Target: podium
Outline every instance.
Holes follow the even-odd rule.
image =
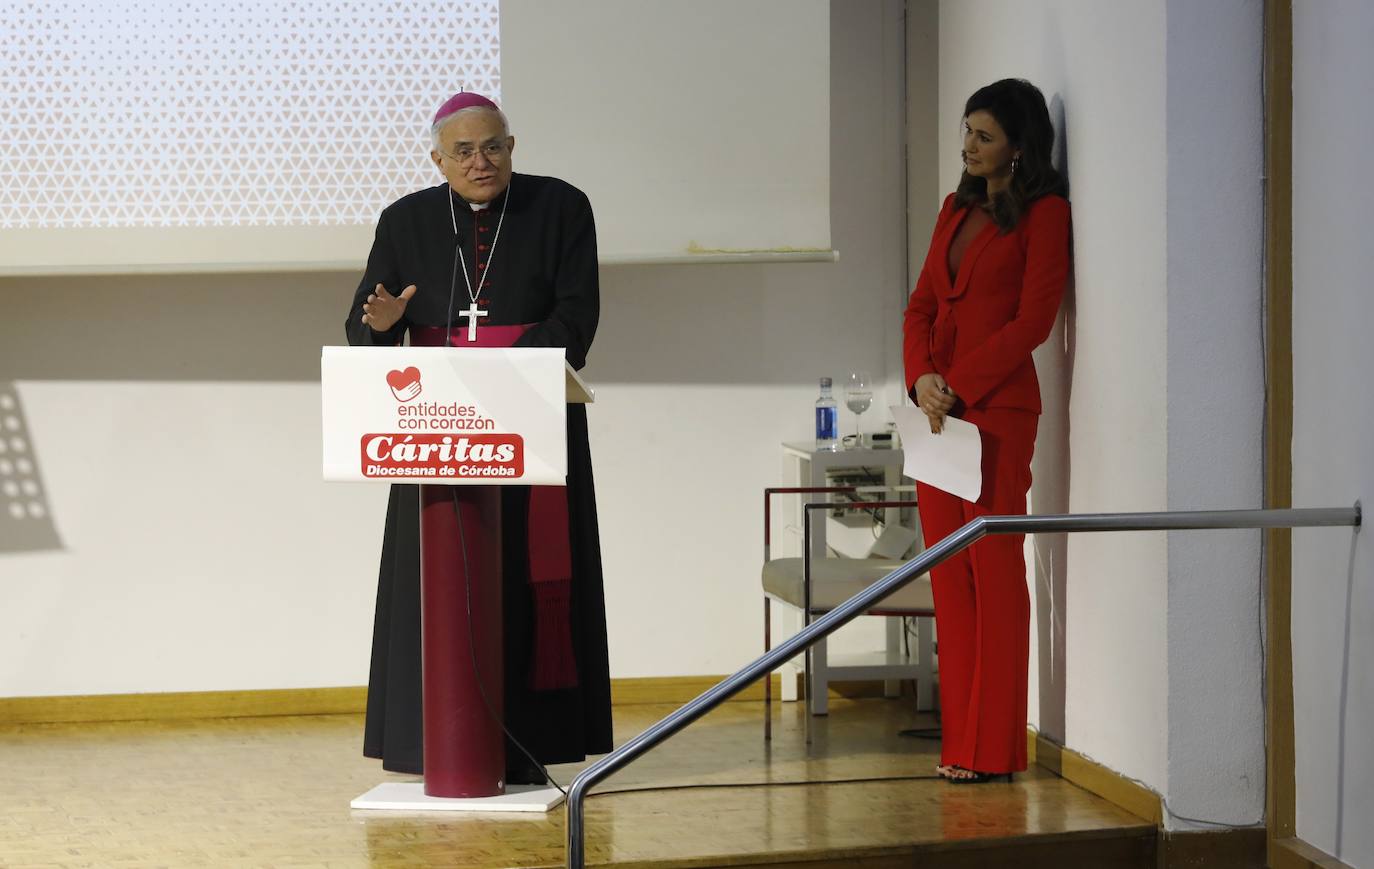
[[[421,647],[425,771],[423,783],[385,783],[352,801],[353,808],[502,811],[547,811],[563,799],[558,790],[541,786],[506,788],[503,712],[501,485],[565,485],[567,470],[565,402],[590,403],[594,394],[565,361],[562,348],[412,347],[324,347],[321,355],[323,472],[326,481],[420,483]]]

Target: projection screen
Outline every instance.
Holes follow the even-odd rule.
[[[589,193],[596,211],[602,262],[707,261],[755,256],[829,260],[829,6],[825,0],[578,0],[459,0],[447,3],[314,0],[232,2],[119,0],[51,0],[41,3],[0,3],[0,274],[49,274],[356,269],[364,262],[379,210],[403,194],[441,181],[428,158],[428,120],[443,98],[461,88],[490,94],[507,109],[517,141],[516,171],[561,176]]]

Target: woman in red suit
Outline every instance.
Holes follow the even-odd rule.
[[[926,545],[931,545],[979,515],[1024,514],[1041,400],[1031,352],[1050,335],[1070,270],[1070,211],[1064,179],[1051,165],[1054,132],[1042,93],[1028,82],[1006,78],[976,91],[964,110],[964,171],[957,189],[943,203],[926,259],[904,317],[904,367],[910,396],[926,414],[933,432],[940,432],[948,415],[974,423],[981,431],[983,489],[975,503],[918,482],[917,499]],[[979,783],[1025,769],[1029,604],[1022,536],[989,536],[932,571],[938,635],[943,742],[939,773],[953,783]]]

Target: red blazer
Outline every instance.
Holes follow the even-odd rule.
[[[954,207],[952,193],[941,209],[924,265],[906,308],[903,331],[903,352],[906,382],[910,391],[920,375],[939,372],[966,406],[978,408],[1011,408],[1041,412],[1039,386],[1031,356],[1033,349],[1045,341],[1054,325],[1070,269],[1070,207],[1067,199],[1049,194],[1034,201],[1012,232],[1004,233],[992,222],[975,237],[964,254],[953,287],[949,277],[948,250],[967,209]]]

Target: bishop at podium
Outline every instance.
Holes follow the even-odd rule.
[[[491,99],[463,92],[443,103],[432,121],[430,156],[446,182],[403,197],[382,211],[364,273],[345,324],[350,345],[397,345],[407,338],[414,345],[562,347],[574,368],[583,367],[599,318],[598,262],[593,214],[586,195],[561,179],[513,173],[514,140],[505,116]],[[585,406],[571,403],[568,407],[568,471],[566,487],[505,486],[501,491],[505,704],[506,730],[542,764],[576,761],[612,749],[609,674],[601,560]],[[391,488],[382,546],[363,751],[393,772],[423,773],[420,620],[419,487],[397,484]],[[507,783],[544,783],[542,771],[507,740]]]

